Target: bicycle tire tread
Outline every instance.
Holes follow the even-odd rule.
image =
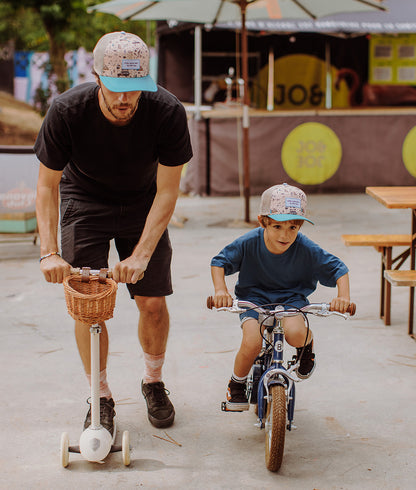
[[[282,462],[284,450],[286,427],[286,399],[285,388],[280,385],[275,385],[270,387],[271,399],[271,403],[268,402],[266,418],[267,423],[271,424],[269,430],[266,430],[265,451],[266,466],[269,471],[275,472],[280,469]]]

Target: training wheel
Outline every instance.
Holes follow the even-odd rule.
[[[129,434],[128,430],[123,432],[122,441],[122,453],[123,463],[126,467],[130,465],[130,445]]]
[[[65,431],[61,436],[60,451],[61,463],[64,468],[68,467],[69,461],[69,437],[68,435]]]

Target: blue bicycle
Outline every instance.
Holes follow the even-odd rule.
[[[217,311],[229,311],[235,313],[241,313],[248,310],[256,310],[259,314],[259,327],[263,339],[261,351],[254,363],[248,378],[247,387],[247,395],[250,403],[255,405],[258,419],[255,425],[261,429],[265,429],[265,459],[267,469],[274,472],[280,469],[283,456],[286,430],[290,430],[294,427],[293,423],[295,403],[295,383],[301,381],[296,372],[302,353],[285,362],[284,357],[284,333],[282,321],[285,317],[302,315],[307,329],[307,339],[309,328],[308,314],[324,317],[332,315],[338,315],[347,318],[355,314],[356,307],[354,303],[350,304],[347,315],[330,309],[330,305],[326,303],[309,304],[301,309],[280,304],[271,304],[259,306],[247,301],[234,300],[232,307],[217,308]],[[213,300],[211,296],[207,300],[207,307],[213,309]],[[225,411],[225,401],[221,407]]]

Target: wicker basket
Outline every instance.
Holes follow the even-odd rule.
[[[105,282],[99,282],[98,276],[90,276],[88,282],[82,282],[82,277],[79,275],[71,275],[64,278],[63,282],[67,307],[69,313],[73,318],[89,325],[92,325],[112,318],[116,300],[117,284],[113,279],[105,279]]]

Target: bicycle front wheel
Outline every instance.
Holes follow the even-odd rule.
[[[265,457],[267,469],[271,471],[278,471],[281,466],[283,457],[286,427],[286,398],[284,385],[275,385],[270,387],[269,400],[267,407],[265,427]]]

